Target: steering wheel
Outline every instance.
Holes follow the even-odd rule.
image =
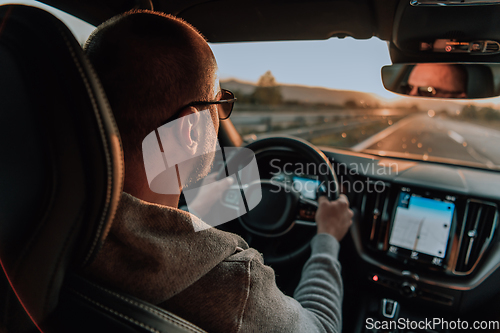
[[[258,249],[263,254],[267,264],[283,264],[291,261],[308,251],[310,241],[314,235],[302,238],[298,248],[288,253],[277,254],[272,244],[287,236],[291,230],[300,226],[315,228],[314,216],[318,206],[317,201],[303,197],[299,191],[289,184],[275,180],[259,179],[246,184],[238,176],[241,165],[247,163],[255,155],[257,159],[263,152],[285,148],[298,157],[304,159],[309,163],[314,163],[319,172],[318,179],[326,188],[325,193],[330,200],[336,200],[339,195],[337,178],[328,159],[321,151],[311,144],[299,138],[284,136],[282,137],[271,137],[260,139],[249,144],[243,149],[238,150],[226,160],[224,167],[218,172],[217,179],[221,179],[227,175],[236,174],[237,182],[228,189],[221,199],[223,205],[237,210],[242,209],[241,204],[234,204],[234,198],[240,194],[246,199],[245,205],[247,213],[242,215],[237,218],[245,230],[254,238],[266,241],[254,244],[249,241],[249,245]],[[256,198],[261,200],[254,206],[251,201]]]

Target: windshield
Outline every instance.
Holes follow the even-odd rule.
[[[244,139],[251,140],[263,135],[294,135],[321,146],[336,147],[383,156],[391,156],[471,166],[490,169],[500,169],[500,113],[497,109],[498,98],[475,100],[438,100],[397,95],[383,89],[380,71],[382,66],[391,64],[387,43],[376,38],[361,40],[347,38],[322,41],[266,42],[210,44],[218,61],[221,86],[234,92],[238,99],[231,119]]]

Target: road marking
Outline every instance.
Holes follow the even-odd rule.
[[[474,149],[472,147],[468,147],[467,150],[468,153],[475,159],[481,163],[485,164],[488,168],[492,168],[491,169],[495,167],[495,165],[492,161],[480,154]]]
[[[469,146],[466,150],[470,156],[477,160],[479,162],[486,165],[489,168],[493,168],[496,166],[493,162],[483,155],[479,153],[473,148]],[[448,136],[459,144],[463,145],[465,141],[465,140],[461,135],[454,131],[450,130],[448,132]]]
[[[447,133],[449,137],[455,141],[460,144],[463,144],[465,140],[461,135],[454,131],[450,130],[449,129],[448,133]]]
[[[419,115],[415,116],[409,116],[402,119],[392,125],[381,131],[352,147],[352,150],[357,151],[362,151],[389,136],[399,129],[411,123],[415,119],[419,117]]]

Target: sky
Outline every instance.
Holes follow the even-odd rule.
[[[211,44],[219,66],[219,74],[221,79],[234,78],[253,82],[257,82],[258,78],[268,70],[272,72],[278,83],[309,85],[336,89],[353,90],[376,93],[386,98],[396,97],[396,95],[385,90],[382,84],[380,71],[382,66],[391,64],[387,43],[377,38],[372,38],[368,40],[358,40],[351,38],[315,41],[262,42]]]

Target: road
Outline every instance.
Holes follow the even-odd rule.
[[[381,109],[347,109],[339,110],[317,111],[309,111],[305,112],[293,111],[288,112],[274,111],[276,112],[241,111],[233,112],[231,119],[235,125],[240,125],[264,123],[269,120],[274,123],[286,123],[295,121],[299,117],[304,118],[306,122],[311,121],[315,121],[319,118],[326,119],[346,119],[355,116],[381,117],[384,116],[400,116],[408,113],[404,110],[379,108]]]
[[[340,133],[360,126],[378,122],[382,119],[389,118],[396,118],[398,119],[407,115],[407,111],[398,109],[381,109],[353,109],[299,112],[301,111],[286,111],[264,112],[240,111],[236,112],[230,117],[233,123],[241,133],[246,134],[250,133],[255,134],[290,135],[297,136],[307,140],[313,139],[316,137],[329,134]]]
[[[500,165],[500,131],[493,129],[444,117],[430,117],[426,115],[412,115],[401,120],[392,126],[382,131],[352,148],[358,151],[367,149],[382,152],[392,152],[421,155],[425,159],[436,157],[459,160],[481,164],[488,168],[494,168]]]
[[[309,140],[323,135],[341,133],[347,130],[354,130],[358,127],[379,121],[385,117],[396,119],[404,117],[393,125],[385,129],[353,147],[355,151],[369,150],[376,154],[385,154],[389,155],[393,152],[401,155],[413,155],[424,160],[435,158],[440,158],[470,162],[483,167],[497,169],[500,165],[500,130],[489,128],[442,116],[429,117],[427,114],[407,115],[404,110],[390,109],[360,110],[352,110],[323,111],[309,112],[237,112],[232,117],[233,123],[240,129],[248,128],[251,133],[256,133],[278,135],[293,135]]]

